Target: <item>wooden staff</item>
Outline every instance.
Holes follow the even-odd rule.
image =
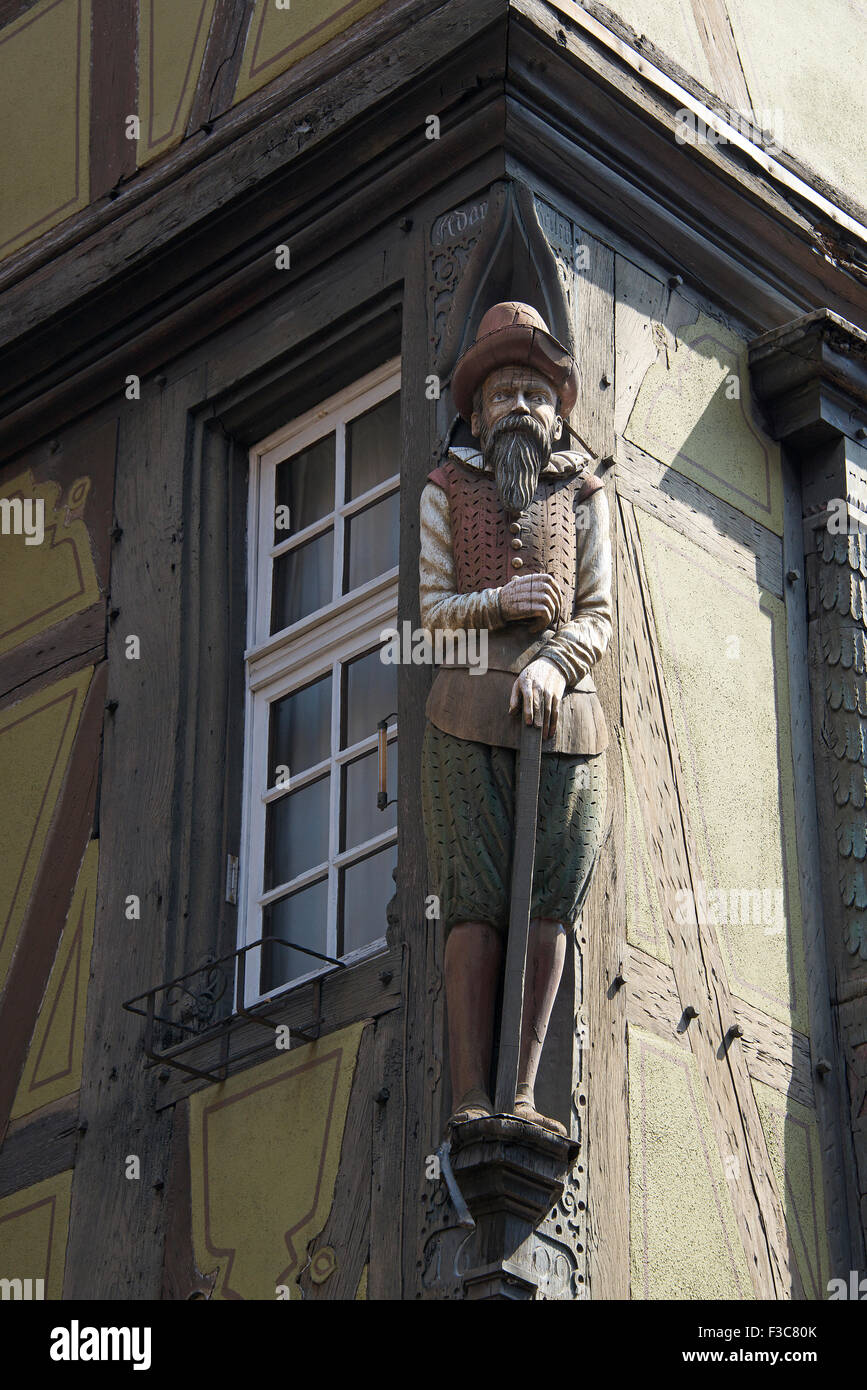
[[[522,721],[516,780],[516,792],[510,910],[495,1100],[495,1113],[511,1114],[514,1110],[518,1080],[522,1027],[523,1004],[536,843],[536,834],[542,751],[542,728]]]

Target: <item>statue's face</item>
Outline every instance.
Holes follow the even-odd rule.
[[[563,422],[557,411],[557,394],[550,382],[533,370],[516,366],[496,369],[486,379],[482,387],[482,413],[474,412],[471,419],[471,431],[478,438],[484,431],[489,433],[500,420],[509,415],[530,415],[537,421],[548,437],[557,438]]]

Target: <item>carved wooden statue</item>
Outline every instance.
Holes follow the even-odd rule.
[[[608,646],[611,628],[609,516],[605,494],[584,453],[551,451],[577,395],[577,364],[532,307],[511,301],[493,306],[482,319],[476,340],[457,363],[452,384],[454,402],[479,443],[479,449],[456,447],[430,475],[421,500],[420,596],[422,624],[433,633],[477,630],[488,669],[461,664],[462,647],[454,642],[429,694],[422,771],[423,808],[433,893],[438,894],[446,938],[445,971],[453,1099],[452,1124],[492,1114],[491,1073],[494,1024],[509,916],[509,888],[515,813],[515,766],[521,718],[542,728],[542,764],[515,1115],[563,1135],[564,1126],[536,1111],[533,1086],[565,958],[566,944],[586,896],[603,829],[607,732],[590,671]]]

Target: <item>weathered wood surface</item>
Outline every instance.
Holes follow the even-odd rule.
[[[16,702],[44,687],[88,665],[95,665],[104,659],[106,618],[105,601],[99,600],[81,613],[74,615],[21,643],[0,657],[0,707]]]
[[[742,1026],[745,1034],[739,1041],[745,1055],[750,1076],[769,1085],[782,1094],[815,1109],[817,1088],[814,1084],[810,1041],[807,1036],[789,1028],[742,1000],[732,997],[733,1020]],[[627,951],[625,996],[629,1023],[685,1047],[689,1047],[688,1030],[695,1025],[685,1019],[673,968],[631,944]]]
[[[186,130],[187,137],[210,124],[231,107],[244,54],[245,46],[255,6],[255,0],[216,0],[215,6]]]
[[[694,923],[678,924],[674,908],[680,892],[692,892],[699,876],[698,861],[689,825],[686,794],[664,678],[635,519],[629,501],[619,499],[622,526],[618,575],[622,668],[623,717],[630,760],[639,787],[648,791],[641,800],[647,845],[652,848],[661,890],[661,902],[669,908],[665,919],[675,979],[683,1007],[692,1006],[700,1013],[689,1026],[688,1035],[715,1139],[724,1161],[730,1155],[739,1157],[751,1185],[732,1188],[735,1216],[758,1298],[800,1296],[800,1282],[789,1248],[782,1205],[775,1187],[766,1142],[750,1080],[744,1048],[728,1031],[737,1019],[714,934],[700,931]]]
[[[732,109],[746,116],[752,115],[752,102],[733,32],[725,0],[691,0],[697,31],[713,76],[713,91]]]
[[[626,955],[626,889],[625,822],[620,675],[623,647],[618,616],[620,599],[617,580],[619,519],[613,478],[603,470],[597,470],[605,481],[609,513],[612,566],[612,635],[608,651],[593,673],[608,728],[606,831],[583,912],[579,937],[584,983],[584,1017],[588,1029],[582,1057],[581,1093],[587,1095],[582,1122],[587,1234],[587,1279],[592,1300],[629,1298],[629,1168],[625,998],[615,983]],[[614,440],[613,252],[576,228],[575,241],[592,247],[591,265],[595,279],[583,285],[587,272],[576,271],[577,328],[591,354],[592,369],[581,373],[578,427],[587,419],[596,450],[609,452]],[[582,330],[582,312],[597,324],[598,340],[594,343],[588,323]],[[601,375],[608,374],[612,385],[600,389]]]
[[[104,715],[107,667],[104,663],[95,670],[85,698],[65,778],[55,809],[17,944],[4,986],[0,1023],[0,1139],[2,1143],[39,1010],[56,955],[81,863],[93,830],[99,771],[99,748]]]
[[[123,1001],[165,977],[166,919],[171,881],[181,689],[177,674],[184,661],[182,547],[185,502],[184,481],[188,412],[205,394],[205,369],[200,367],[161,389],[153,384],[123,412],[119,437],[115,510],[121,531],[112,556],[111,599],[124,616],[109,636],[109,695],[118,705],[105,728],[101,805],[101,850],[92,969],[86,1018],[81,1109],[89,1127],[79,1150],[73,1187],[64,1293],[70,1298],[157,1298],[162,1279],[162,1242],[152,1235],[163,1226],[164,1185],[170,1156],[171,1115],[154,1111],[157,1077],[143,1065],[139,1021],[121,1008]],[[124,639],[129,632],[140,637],[141,659],[125,660]],[[141,921],[125,919],[125,897],[133,893],[140,897]],[[140,1158],[141,1179],[130,1182],[125,1175],[125,1158],[132,1153]],[[112,1240],[93,1242],[94,1230],[111,1230]]]
[[[794,787],[794,813],[813,1066],[820,1061],[831,1062],[835,1074],[828,1078],[816,1072],[813,1089],[820,1135],[829,1254],[832,1268],[844,1268],[853,1246],[846,1192],[842,1097],[843,1088],[832,1011],[823,901],[813,743],[806,609],[804,599],[806,573],[800,480],[785,448],[782,452],[784,495],[783,571],[796,571],[802,578],[785,586],[789,691]]]
[[[91,16],[90,161],[90,200],[98,200],[136,172],[136,142],[126,138],[126,117],[137,111],[137,39],[139,11],[138,0],[92,0]]]
[[[615,472],[618,494],[652,514],[714,556],[779,598],[784,596],[781,538],[671,468],[662,465],[630,441],[619,438],[617,442]]]
[[[332,1207],[322,1230],[308,1245],[305,1262],[296,1279],[305,1300],[354,1300],[370,1251],[371,1153],[373,1112],[378,1108],[374,1090],[374,1026],[364,1030],[360,1041],[346,1119]],[[334,1251],[334,1272],[324,1280],[317,1275],[316,1254],[327,1247]],[[386,1257],[386,1250],[377,1251],[379,1260]]]
[[[170,1154],[167,1172],[163,1227],[165,1239],[160,1299],[173,1301],[209,1298],[216,1282],[217,1271],[202,1273],[196,1263],[193,1244],[191,1178],[189,1136],[189,1106],[181,1101],[174,1109]]]
[[[574,233],[576,250],[585,253],[576,263],[574,291],[575,335],[581,382],[581,390],[573,415],[578,433],[596,459],[611,453],[614,445],[614,386],[615,372],[613,300],[614,290],[614,255],[610,248],[576,225]]]
[[[332,1032],[365,1018],[376,1018],[399,1007],[401,1000],[400,949],[392,949],[346,969],[333,970],[321,977],[321,1009],[328,1031]],[[274,1057],[274,1030],[249,1018],[232,1023],[226,1045],[223,1029],[216,1030],[179,1058],[184,1064],[217,1076],[225,1058],[229,1076]],[[267,1016],[277,1025],[302,1028],[315,1020],[315,985],[311,982],[253,1008],[250,1012]],[[161,1083],[154,1105],[160,1110],[211,1084],[206,1080],[188,1076],[166,1064],[160,1069],[160,1075],[168,1074]],[[143,1067],[144,1019],[136,1019],[136,1044]]]
[[[79,1135],[79,1096],[76,1092],[38,1110],[37,1114],[23,1117],[10,1123],[0,1150],[0,1199],[73,1167]]]

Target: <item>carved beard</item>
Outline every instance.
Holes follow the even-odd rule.
[[[547,429],[531,416],[513,414],[504,417],[489,430],[484,426],[479,437],[486,464],[494,473],[500,500],[506,512],[519,513],[527,510],[535,494],[540,474],[550,457],[554,440],[554,428]]]

